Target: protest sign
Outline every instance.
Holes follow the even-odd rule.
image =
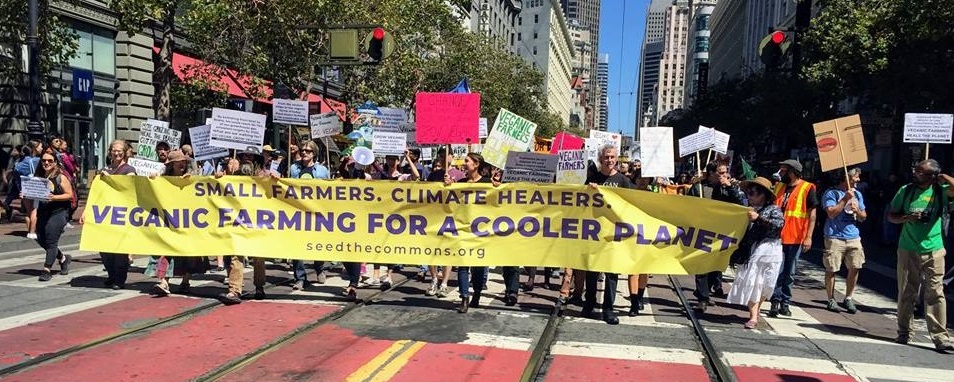
[[[201,126],[193,127],[189,129],[190,133],[190,137],[195,158],[195,160],[199,161],[228,156],[228,151],[229,150],[209,145],[210,137],[211,125],[203,125]]]
[[[459,166],[463,164],[464,157],[469,153],[482,153],[484,145],[480,144],[476,144],[472,145],[451,145],[452,165]]]
[[[954,115],[950,114],[905,113],[903,143],[937,143],[950,144],[952,141],[952,127],[954,127]]]
[[[309,126],[309,106],[307,101],[292,100],[286,99],[277,99],[273,99],[272,108],[273,113],[272,118],[274,123],[294,125],[298,125]]]
[[[320,138],[320,140],[331,153],[335,153],[339,154],[341,153],[340,149],[334,141],[332,137],[324,137]]]
[[[845,167],[867,161],[867,150],[859,114],[821,122],[813,124],[819,158],[823,172]]]
[[[372,148],[375,153],[379,155],[403,155],[407,147],[407,139],[405,133],[379,132],[375,132],[373,139],[374,139]]]
[[[498,114],[493,128],[486,141],[483,155],[486,162],[499,168],[505,169],[507,156],[510,151],[515,151],[520,152],[527,151],[534,140],[534,134],[538,125],[505,109],[501,109]]]
[[[310,123],[311,137],[314,139],[340,134],[342,131],[342,124],[336,112],[332,111],[327,113],[309,115]]]
[[[558,159],[556,155],[527,152],[509,152],[506,161],[506,169],[503,176],[503,182],[523,182],[546,183],[553,183]]]
[[[707,128],[698,132],[679,139],[679,153],[680,157],[684,157],[706,149],[712,148],[714,143],[713,140],[714,134],[713,129]]]
[[[42,177],[22,176],[21,178],[21,191],[20,191],[25,199],[38,200],[44,201],[49,200],[52,188],[52,184],[50,180]]]
[[[629,147],[627,154],[628,158],[632,161],[637,161],[637,160],[641,161],[642,156],[641,149],[641,141],[633,141]]]
[[[406,109],[397,108],[379,107],[378,110],[378,117],[380,120],[380,124],[376,127],[375,131],[388,132],[394,133],[401,132],[400,127],[408,123],[408,117]]]
[[[604,144],[604,141],[600,139],[590,138],[586,138],[584,141],[584,150],[586,153],[586,160],[596,162],[598,158],[598,151],[600,147]]]
[[[266,115],[218,108],[213,108],[210,136],[210,146],[242,151],[251,150],[261,154],[265,132]]]
[[[421,93],[416,94],[415,103],[417,134],[416,140],[418,144],[470,144],[479,143],[479,127],[480,97],[478,93]]]
[[[596,139],[602,141],[602,143],[598,145],[601,146],[607,143],[611,143],[615,145],[617,151],[617,155],[621,155],[622,141],[622,135],[618,134],[595,130],[590,130],[590,139]]]
[[[81,251],[176,256],[216,256],[223,253],[246,257],[278,252],[290,259],[455,266],[544,266],[629,274],[699,274],[724,269],[748,225],[747,208],[707,199],[685,198],[674,203],[671,196],[614,187],[591,189],[580,185],[526,184],[492,184],[407,182],[314,181],[295,179],[258,179],[250,177],[190,177],[162,177],[152,180],[141,177],[97,177],[88,198],[80,247]]]
[[[416,140],[416,133],[417,131],[415,122],[408,122],[399,126],[398,132],[406,135],[406,141],[408,146],[419,147]]]
[[[556,183],[561,184],[572,184],[577,185],[584,184],[587,174],[587,160],[585,150],[564,150],[557,153],[558,161],[556,173]]]
[[[136,174],[140,176],[144,176],[161,175],[165,173],[166,167],[164,163],[148,160],[136,157],[127,159],[127,164],[131,166],[136,170]]]
[[[173,151],[180,146],[181,140],[181,132],[170,128],[168,122],[149,119],[140,125],[140,136],[136,155],[139,157],[152,160],[159,159],[155,150],[156,146],[159,142],[164,142],[168,144]]]
[[[725,155],[727,152],[730,139],[730,135],[719,131],[713,128],[709,128],[701,125],[700,124],[698,132],[703,132],[708,129],[712,131],[713,144],[712,151]]]
[[[579,150],[584,148],[585,143],[584,139],[572,134],[571,134],[562,131],[555,134],[551,146],[551,153],[556,154],[562,150]]]
[[[487,137],[488,135],[488,122],[487,118],[480,118],[479,121],[479,132],[478,136],[482,139]]]
[[[670,127],[642,127],[639,131],[641,146],[642,177],[673,177],[675,171],[673,141],[673,129]]]
[[[433,157],[433,149],[431,148],[427,148],[427,147],[421,149],[421,156],[420,160],[423,161],[431,161]]]

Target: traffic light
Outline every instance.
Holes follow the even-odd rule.
[[[365,38],[364,44],[368,59],[365,63],[370,64],[374,64],[379,63],[390,55],[394,49],[393,37],[381,27],[375,27]]]
[[[759,51],[761,60],[767,69],[776,69],[781,63],[783,58],[791,46],[791,42],[785,31],[776,30],[764,37],[760,43]]]

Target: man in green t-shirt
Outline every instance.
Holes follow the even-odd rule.
[[[954,350],[954,343],[946,328],[946,304],[942,280],[945,268],[944,263],[945,252],[942,233],[942,216],[947,213],[947,200],[954,196],[954,177],[942,173],[938,162],[932,159],[928,159],[919,163],[913,170],[914,182],[901,188],[892,200],[888,218],[891,223],[903,225],[898,246],[897,272],[898,286],[898,335],[896,342],[906,344],[910,339],[912,317],[920,283],[924,280],[924,298],[927,326],[936,348],[941,351]],[[939,178],[947,184],[938,185]]]

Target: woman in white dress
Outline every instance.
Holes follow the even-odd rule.
[[[749,213],[750,226],[743,239],[738,254],[733,256],[733,263],[738,264],[737,275],[726,301],[733,304],[747,305],[749,313],[749,319],[743,327],[751,330],[757,326],[761,304],[772,294],[780,269],[783,258],[782,245],[780,241],[780,233],[784,224],[783,212],[772,202],[774,199],[769,180],[761,176],[751,181],[742,182],[742,186],[746,191],[751,209]]]

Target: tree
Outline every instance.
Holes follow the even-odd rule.
[[[23,59],[20,47],[25,45],[28,32],[28,2],[23,0],[0,0],[0,80],[6,82],[15,80],[21,77],[21,63]],[[49,0],[39,0],[38,32],[40,52],[40,73],[41,77],[48,75],[53,68],[65,65],[76,54],[77,46],[77,36],[67,25],[60,20],[58,15],[50,9]]]
[[[954,106],[954,95],[949,91],[954,85],[954,77],[949,70],[949,64],[954,58],[954,30],[951,23],[954,18],[954,0],[901,0],[888,2],[873,0],[828,0],[806,35],[806,64],[805,78],[813,84],[841,97],[858,96],[865,106],[892,109],[896,116],[906,111],[950,111]]]

